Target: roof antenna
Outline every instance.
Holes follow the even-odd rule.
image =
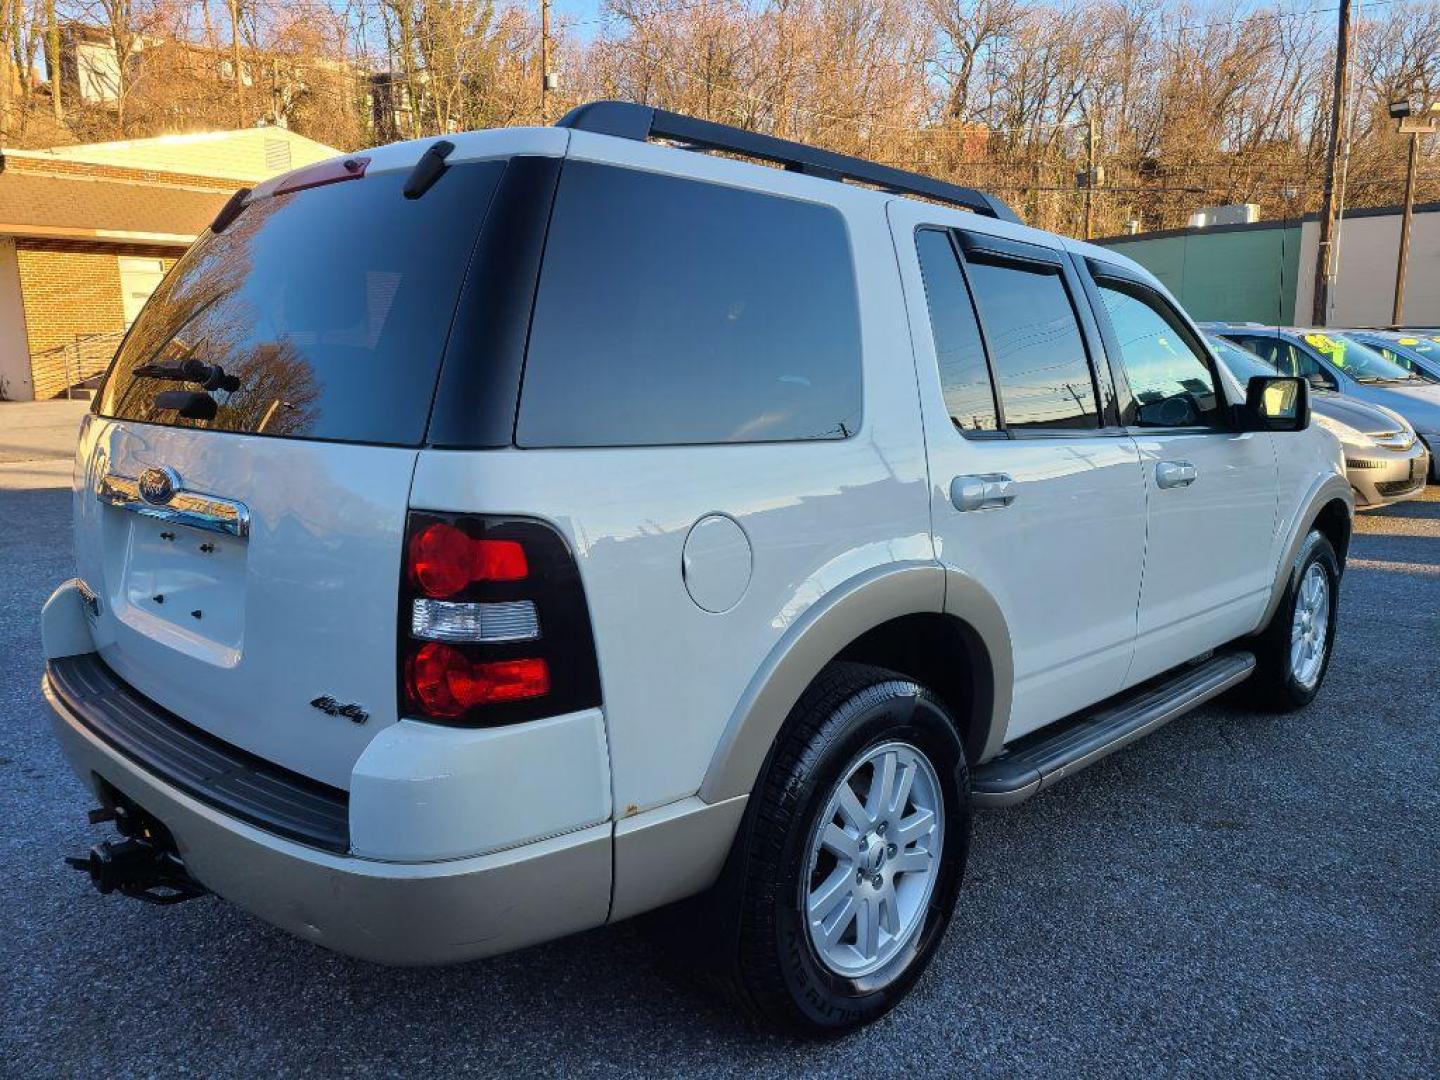
[[[424,195],[446,170],[445,160],[454,149],[454,144],[446,140],[440,140],[430,146],[419,159],[405,183],[403,193],[406,199],[417,199]]]

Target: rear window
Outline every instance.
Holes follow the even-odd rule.
[[[101,415],[150,423],[287,437],[418,446],[423,439],[442,354],[476,235],[504,167],[504,161],[453,166],[419,200],[402,197],[405,172],[386,173],[255,201],[221,234],[203,237],[165,278],[141,313],[116,358],[101,399]],[[213,419],[189,419],[157,406],[156,395],[168,391],[207,393],[200,384],[164,374],[189,358],[220,367],[235,387],[207,391],[217,405]]]
[[[861,345],[852,257],[843,218],[832,208],[701,182],[580,162],[568,162],[562,175],[544,259],[523,383],[516,442],[523,447],[624,446],[843,439],[857,431],[861,420]]]

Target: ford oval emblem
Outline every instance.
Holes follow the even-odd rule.
[[[138,479],[138,490],[142,499],[151,505],[162,506],[168,504],[173,498],[180,485],[180,478],[173,469],[150,467],[141,472]]]

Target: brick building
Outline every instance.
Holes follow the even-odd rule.
[[[30,151],[0,152],[0,398],[19,400],[51,398],[104,369],[121,336],[170,266],[205,228],[233,191],[289,169],[330,157],[339,152],[280,128],[262,128]]]

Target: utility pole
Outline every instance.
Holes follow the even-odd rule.
[[[1412,132],[1409,137],[1409,148],[1403,213],[1397,265],[1396,280],[1392,313],[1392,324],[1398,327],[1403,321],[1404,298],[1409,244],[1413,215],[1414,191],[1419,148],[1419,132]]]
[[[229,0],[229,10],[232,34],[232,75],[234,86],[235,127],[239,129],[245,127],[242,86],[241,55],[239,29],[239,0]]]
[[[1338,161],[1345,136],[1348,90],[1348,55],[1351,33],[1351,0],[1340,0],[1330,128],[1314,279],[1312,323],[1317,326],[1326,325],[1330,304],[1330,291],[1335,272],[1333,260],[1336,202],[1335,198]]]
[[[1104,169],[1097,164],[1097,130],[1093,111],[1086,111],[1085,122],[1087,127],[1086,150],[1086,169],[1075,174],[1076,187],[1083,189],[1083,239],[1088,240],[1093,236],[1093,225],[1094,194],[1097,187],[1104,183]],[[1039,176],[1037,168],[1036,182],[1038,187]]]
[[[1410,236],[1412,227],[1415,182],[1419,156],[1419,142],[1421,135],[1433,135],[1440,131],[1440,101],[1424,108],[1419,118],[1413,118],[1411,101],[1409,97],[1391,102],[1389,109],[1390,116],[1398,121],[1400,133],[1409,135],[1405,197],[1397,262],[1396,279],[1391,322],[1397,327],[1402,324]]]
[[[1083,238],[1088,241],[1092,236],[1093,193],[1096,182],[1096,131],[1093,112],[1087,112],[1087,157],[1086,182],[1084,200],[1084,227]]]
[[[540,0],[541,10],[541,37],[540,54],[541,84],[540,109],[542,126],[549,123],[548,97],[550,90],[549,55],[549,0]]]

